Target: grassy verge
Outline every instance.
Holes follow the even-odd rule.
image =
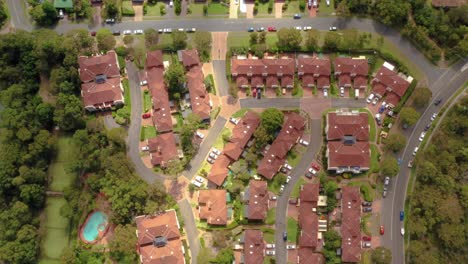
[[[305,182],[305,181],[303,177],[301,176],[299,180],[296,183],[293,189],[291,194],[291,198],[297,199],[298,198],[299,198],[301,186],[306,183]]]
[[[153,138],[157,136],[157,132],[155,127],[153,126],[142,126],[141,129],[141,134],[140,141],[143,141],[147,139]]]
[[[192,13],[186,15],[190,16],[203,16],[203,8],[204,4],[202,3],[190,3],[189,8],[191,12]]]
[[[232,135],[232,131],[228,128],[224,127],[221,132],[220,134],[213,145],[213,147],[217,148],[218,150],[222,150],[224,147],[225,141],[224,143],[223,137],[230,137]]]
[[[327,6],[326,1],[322,1],[320,5],[319,6],[317,14],[319,16],[329,16],[333,13],[335,12],[334,4],[334,0],[330,0],[330,4],[331,5]]]
[[[144,110],[142,111],[146,112],[150,110],[152,106],[152,103],[151,96],[148,91],[147,93],[146,90],[143,94]]]
[[[230,32],[228,35],[227,41],[228,45],[228,48],[235,47],[248,47],[250,46],[249,41],[250,37],[250,33],[248,32]],[[270,49],[275,48],[278,40],[277,35],[276,33],[272,33],[268,32],[266,35],[266,43]]]
[[[369,141],[371,142],[375,142],[376,140],[376,124],[374,118],[372,114],[369,110],[362,108],[358,110],[361,112],[364,112],[368,114],[368,120],[370,128],[369,135]]]
[[[378,158],[379,152],[377,146],[374,144],[370,144],[371,154],[371,158],[370,173],[375,173],[379,172],[380,168]]]
[[[275,223],[275,220],[276,208],[272,208],[268,210],[267,215],[265,221],[265,222],[267,225],[271,225]]]
[[[208,12],[207,10],[208,15],[227,15],[229,12],[229,8],[225,6],[220,3],[213,3],[213,2],[208,5]]]
[[[128,79],[123,79],[122,82],[122,84],[124,88],[124,94],[125,106],[128,106],[129,108],[129,112],[131,109],[131,105],[130,90],[129,83]]]
[[[147,12],[146,12],[145,16],[162,16],[161,13],[161,6],[165,6],[164,3],[160,2],[159,2],[154,5],[147,4],[146,7]]]
[[[298,230],[298,222],[292,218],[290,217],[288,217],[287,222],[288,242],[290,242],[296,244],[297,240]]]
[[[241,118],[245,115],[248,110],[249,109],[244,109],[246,108],[242,109],[238,111],[231,116],[234,118]]]

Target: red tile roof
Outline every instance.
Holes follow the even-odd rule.
[[[163,67],[163,55],[161,50],[154,50],[156,51],[151,51],[147,53],[146,64],[146,68],[148,69],[154,67]]]
[[[367,75],[366,77],[362,76],[356,76],[354,79],[354,88],[356,89],[361,88],[366,89],[367,87]]]
[[[410,84],[410,83],[401,77],[395,72],[389,69],[384,66],[382,66],[376,74],[373,80],[372,79],[372,84],[373,86],[379,83],[383,85],[386,89],[387,92],[390,92],[394,93],[400,97],[404,95]]]
[[[230,165],[231,161],[228,157],[224,155],[220,155],[215,161],[208,176],[208,180],[213,183],[217,186],[221,186],[224,182],[226,178],[228,175],[228,166]]]
[[[78,58],[79,68],[79,72],[80,78],[82,82],[89,82],[95,80],[96,76],[100,75],[104,75],[108,78],[115,78],[120,77],[120,70],[117,58],[117,54],[113,51],[108,51],[107,54],[98,56],[86,57],[88,56],[81,56]]]
[[[343,262],[359,262],[361,259],[361,232],[360,228],[361,206],[361,200],[359,187],[353,186],[342,186],[342,225],[341,229],[342,241],[342,258]]]
[[[226,225],[227,221],[226,190],[200,190],[198,199],[199,207],[199,217],[203,220],[207,220],[207,223],[213,225]]]
[[[263,234],[261,230],[246,229],[244,232],[244,263],[249,264],[263,264],[264,259],[265,243],[263,239]]]
[[[297,60],[297,67],[298,75],[302,75],[311,74],[316,77],[321,76],[328,76],[328,78],[331,74],[331,64],[329,58],[308,57],[300,56]]]
[[[305,74],[301,76],[302,84],[303,87],[314,87],[315,85],[315,80],[312,74]]]
[[[343,113],[330,112],[327,116],[327,140],[341,140],[345,136],[351,136],[355,137],[357,141],[369,141],[369,130],[368,115],[367,113],[351,114],[349,112]]]
[[[320,76],[319,78],[318,76],[317,83],[317,88],[322,89],[331,87],[330,86],[330,77]]]
[[[139,216],[135,218],[137,229],[138,251],[140,255],[140,259],[142,263],[165,263],[184,264],[184,256],[182,250],[182,244],[180,240],[179,224],[176,213],[173,209],[162,214],[154,216]],[[165,245],[157,248],[153,243],[156,237],[163,237],[168,241]]]
[[[310,183],[302,185],[300,195],[300,201],[301,203],[305,202],[307,203],[311,203],[315,206],[317,206],[318,199],[319,193],[319,184],[313,184]]]
[[[251,180],[249,183],[249,187],[248,192],[249,190],[248,198],[249,198],[247,206],[248,206],[248,213],[247,218],[250,220],[261,220],[263,221],[266,217],[269,205],[269,197],[267,187],[267,182],[263,181]]]
[[[249,81],[247,77],[245,76],[238,76],[236,79],[236,83],[238,87],[242,87],[247,86],[249,85]]]
[[[269,88],[279,87],[279,81],[277,76],[273,75],[270,75],[266,77],[266,87]]]
[[[298,264],[325,264],[325,259],[322,254],[318,253],[315,253],[313,249],[311,248],[299,248],[298,253]]]
[[[293,78],[295,71],[295,61],[291,58],[269,59],[241,59],[233,58],[231,61],[232,68],[231,66],[232,75],[236,78],[236,82],[239,87],[246,84],[250,78],[251,87],[262,87],[266,80],[266,86],[271,88],[272,87],[280,82],[282,87],[293,86]],[[279,77],[279,81],[274,79]]]
[[[186,75],[187,77],[187,86],[189,91],[192,110],[194,114],[198,115],[202,120],[210,120],[210,114],[211,108],[209,95],[204,84],[204,78],[203,73],[200,67],[192,67]]]
[[[342,74],[338,76],[338,86],[341,87],[347,87],[351,86],[351,76],[348,74]]]
[[[305,184],[301,186],[300,196],[299,211],[299,224],[301,228],[301,231],[299,239],[299,247],[307,247],[316,248],[318,244],[318,217],[317,213],[313,211],[314,207],[316,211],[319,192],[319,184]]]
[[[390,93],[386,96],[385,100],[387,103],[388,104],[394,107],[396,107],[400,101],[400,97],[394,93]]]
[[[160,67],[153,67],[149,69],[148,68],[147,73],[148,87],[152,97],[153,105],[153,114],[152,119],[155,126],[158,132],[161,133],[172,131],[173,128],[171,115],[170,110],[169,98],[167,89],[164,83],[164,69]]]
[[[157,166],[157,165],[166,166],[169,161],[178,157],[177,148],[174,134],[171,132],[167,133],[161,134],[154,138],[148,139],[148,143],[151,159],[152,165]]]
[[[184,66],[184,67],[189,68],[194,66],[198,66],[200,65],[200,61],[198,53],[199,52],[195,49],[191,49],[193,50],[182,50],[181,52],[182,62]]]
[[[281,77],[281,87],[286,88],[292,88],[294,83],[294,79],[292,75],[285,75]]]
[[[258,126],[260,122],[260,119],[259,115],[253,112],[249,111],[245,115],[233,129],[232,131],[232,135],[229,141],[230,141],[224,148],[223,153],[235,161],[238,160],[244,149],[246,145],[252,136]]]
[[[281,130],[277,137],[263,158],[257,170],[258,173],[268,179],[272,179],[273,177],[279,170],[286,160],[286,156],[289,151],[296,143],[303,134],[305,126],[305,119],[297,113],[292,112],[285,117],[285,121]]]
[[[328,149],[328,168],[351,167],[351,168],[355,167],[363,169],[368,169],[370,166],[370,146],[368,142],[357,142],[352,145],[345,145],[341,142],[331,141],[327,143]]]
[[[100,84],[95,82],[82,83],[81,88],[81,92],[83,100],[85,106],[95,106],[99,107],[105,105],[110,105],[118,101],[124,102],[122,93],[122,89],[120,81],[120,78],[112,78],[106,80],[106,82]]]
[[[368,74],[369,68],[367,59],[355,59],[347,57],[337,57],[334,62],[334,66],[335,74],[338,75],[344,74],[348,74],[351,76],[367,76]]]

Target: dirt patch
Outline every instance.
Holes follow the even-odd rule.
[[[284,4],[283,2],[277,2],[274,4],[275,12],[274,10],[275,14],[275,18],[282,18],[282,8]]]
[[[134,21],[142,21],[143,19],[143,6],[141,5],[134,5],[133,7],[135,12]]]
[[[39,95],[42,99],[45,102],[55,105],[56,99],[56,97],[52,94],[49,91],[50,84],[49,80],[45,75],[41,74],[40,77],[40,82]]]
[[[184,198],[186,195],[185,193],[187,188],[186,188],[188,184],[188,180],[183,177],[180,177],[175,180],[165,180],[164,184],[168,193],[178,201]]]

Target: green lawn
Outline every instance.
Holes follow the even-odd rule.
[[[48,173],[51,180],[50,184],[49,189],[55,191],[63,191],[64,189],[72,184],[76,177],[76,175],[70,174],[65,171],[68,164],[73,160],[74,146],[72,143],[72,137],[59,137],[57,143],[57,156],[54,162],[50,165]]]
[[[297,242],[298,229],[298,225],[297,221],[290,217],[288,217],[287,222],[287,228],[288,238],[287,240],[292,243],[296,244]]]
[[[243,108],[232,115],[233,118],[241,118],[245,115],[248,110],[249,109]]]
[[[287,157],[287,163],[293,167],[297,166],[302,156],[300,151],[297,151],[297,147],[301,147],[299,146],[295,147],[292,150],[288,152]]]
[[[142,141],[148,139],[153,138],[157,136],[157,132],[155,126],[142,126],[141,129],[141,136],[140,140]]]
[[[300,15],[305,16],[305,13],[301,12],[299,8],[299,1],[290,1],[288,5],[288,8],[284,11],[283,12],[283,17],[292,16],[297,13],[302,14]],[[307,11],[307,6],[306,9]]]
[[[133,13],[134,16],[135,12],[133,8],[132,1],[122,1],[122,15],[128,14],[129,15]]]
[[[150,93],[145,91],[143,94],[144,110],[144,112],[146,112],[150,110],[152,106],[152,102]]]
[[[212,3],[208,5],[208,15],[225,15],[229,13],[229,9],[228,7],[223,5],[220,3]]]
[[[131,110],[131,105],[130,90],[129,83],[128,79],[123,79],[122,82],[124,89],[124,95],[125,105],[129,107]]]
[[[306,183],[306,182],[302,176],[301,176],[297,182],[296,183],[293,189],[291,194],[291,198],[297,199],[298,198],[299,198],[301,186]]]
[[[370,126],[369,135],[369,141],[371,142],[375,142],[376,138],[376,124],[374,118],[372,114],[369,110],[362,108],[358,110],[361,112],[364,112],[368,114],[368,121]]]
[[[334,5],[334,0],[330,0],[330,4],[328,7],[325,0],[324,0],[320,2],[319,8],[317,14],[319,16],[328,16],[335,12]]]
[[[265,222],[267,225],[271,225],[275,223],[275,220],[276,208],[272,208],[268,210],[267,215],[265,221]]]
[[[171,46],[172,44],[172,38],[171,34],[161,34],[160,33],[159,38],[158,44],[160,45],[164,45]]]
[[[248,47],[250,46],[249,42],[250,34],[249,32],[229,32],[227,41],[228,43],[228,48],[235,47]],[[270,48],[275,48],[278,40],[277,35],[276,33],[267,32],[266,37],[266,43],[269,47]]]
[[[221,132],[220,134],[217,138],[214,144],[213,145],[214,148],[216,148],[221,151],[224,147],[223,135],[226,135],[230,137],[232,135],[232,131],[229,128],[225,127],[224,127]]]
[[[271,13],[268,12],[268,7],[269,3],[268,2],[264,3],[259,2],[258,9],[258,13],[254,16],[263,17],[274,16],[274,7]]]
[[[374,198],[375,191],[369,183],[368,181],[352,181],[348,183],[348,186],[359,186],[363,197],[365,201],[373,202]]]
[[[154,5],[147,4],[147,14],[146,12],[145,16],[161,16],[160,8],[162,8],[159,6],[164,6],[166,5],[162,2],[158,2]]]
[[[204,4],[202,3],[190,3],[189,7],[191,11],[192,12],[189,14],[187,15],[192,16],[203,16],[203,8]]]
[[[370,172],[378,172],[380,168],[379,169],[378,153],[378,149],[376,145],[374,144],[370,144],[371,154],[371,163]]]

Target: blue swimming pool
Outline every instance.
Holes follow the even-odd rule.
[[[101,234],[105,231],[108,224],[108,220],[107,215],[102,212],[98,211],[96,211],[89,215],[87,220],[82,230],[82,238],[88,242],[92,243],[93,242],[98,239],[100,232]]]

